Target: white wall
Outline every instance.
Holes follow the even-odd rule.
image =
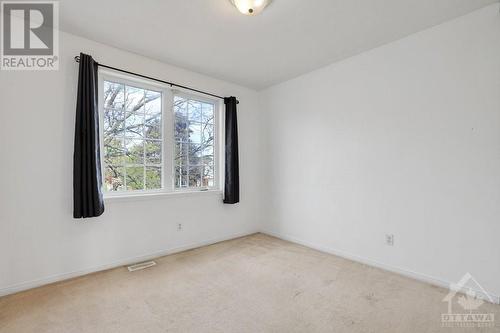
[[[259,167],[259,100],[256,92],[232,84],[219,81],[71,35],[62,33],[60,44],[60,70],[48,72],[0,72],[0,154],[1,158],[0,233],[0,295],[41,284],[137,259],[142,256],[153,255],[255,232],[259,222],[254,212],[258,211]],[[78,64],[72,58],[81,51],[92,54],[97,61],[199,88],[225,96],[236,95],[240,101],[238,113],[240,145],[241,204],[223,206],[220,195],[203,193],[181,197],[161,197],[144,199],[106,202],[106,211],[101,218],[78,220],[72,219],[72,162]],[[185,226],[181,233],[176,230],[179,221]]]
[[[455,20],[324,68],[271,88],[265,91],[267,119],[267,156],[268,174],[266,196],[268,222],[264,229],[279,236],[439,283],[456,281],[468,271],[491,293],[500,295],[500,24],[499,4],[495,4]],[[395,247],[385,245],[385,233],[395,234]]]

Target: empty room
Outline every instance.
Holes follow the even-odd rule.
[[[58,0],[0,1],[0,174],[0,333],[199,332],[384,332],[500,332],[500,1],[494,0]]]

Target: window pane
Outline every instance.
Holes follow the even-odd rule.
[[[145,144],[146,164],[160,164],[162,161],[162,145],[161,141],[151,141],[147,140]]]
[[[181,166],[182,165],[187,166],[187,161],[189,148],[189,144],[181,142],[177,142],[175,145],[175,152],[174,159],[175,165]]]
[[[144,109],[146,114],[149,115],[161,114],[161,93],[159,92],[146,90],[145,101],[145,105]]]
[[[191,143],[190,145],[189,143],[188,158],[188,163],[191,165],[200,165],[201,163],[201,158],[202,148],[200,144],[195,144]]]
[[[126,117],[125,122],[125,137],[130,138],[142,138],[144,133],[144,116],[143,114],[133,113],[126,113],[125,116]]]
[[[213,144],[214,138],[214,129],[213,125],[205,124],[202,128],[202,137],[203,141],[202,141],[205,145],[212,144]]]
[[[203,147],[202,155],[205,156],[213,156],[214,150],[213,145],[208,145]]]
[[[204,103],[202,105],[202,122],[204,123],[213,124],[214,122],[214,107],[212,104]]]
[[[161,167],[146,167],[146,189],[160,189],[161,187]]]
[[[105,164],[114,165],[122,165],[124,162],[125,151],[123,138],[117,137],[108,136],[104,138],[104,160]]]
[[[189,182],[189,187],[201,187],[202,170],[202,166],[190,166],[189,169],[189,176],[188,174]]]
[[[181,167],[179,166],[175,168],[175,187],[178,188],[182,187],[186,187],[188,186],[187,175],[187,170],[185,167]]]
[[[203,164],[206,165],[212,165],[214,161],[213,148],[213,146],[209,145],[211,146],[205,146],[202,152],[202,156]]]
[[[124,105],[124,85],[107,81],[104,81],[104,90],[103,94],[104,100],[104,107],[108,108],[123,109]]]
[[[190,121],[201,122],[201,103],[197,101],[191,100],[189,100],[188,103],[188,116]]]
[[[161,139],[161,131],[162,127],[161,118],[161,113],[158,114],[150,115],[146,115],[145,118],[145,122],[144,133],[147,138]]]
[[[103,129],[104,135],[118,136],[122,133],[124,125],[124,113],[122,110],[112,109],[105,109],[103,117]]]
[[[125,189],[124,175],[124,171],[123,167],[110,165],[107,165],[105,172],[104,186],[107,191],[121,191]]]
[[[144,160],[144,140],[129,139],[125,139],[125,163],[130,164],[143,164]]]
[[[144,188],[144,167],[126,167],[126,186],[127,190],[143,190]]]
[[[183,98],[178,96],[174,96],[174,104],[173,109],[174,107],[174,113],[179,116],[183,117],[187,117],[187,103],[186,99]]]
[[[201,127],[201,123],[195,122],[197,123],[190,122],[189,127],[189,141],[195,143],[201,143],[202,141]]]
[[[125,109],[128,111],[135,112],[139,112],[144,111],[145,92],[144,89],[136,88],[137,87],[126,86],[125,89]]]
[[[207,187],[213,187],[214,185],[214,167],[210,165],[205,165],[203,169],[203,173],[202,186]]]
[[[177,114],[175,116],[175,126],[174,131],[175,141],[182,142],[188,142],[189,140],[188,124],[187,117]]]

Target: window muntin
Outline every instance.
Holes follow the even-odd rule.
[[[158,190],[163,188],[162,174],[163,170],[163,131],[162,108],[162,92],[111,80],[103,80],[103,133],[102,137],[104,173],[104,189],[108,192]]]
[[[174,123],[174,139],[175,143],[174,156],[174,185],[175,189],[182,189],[211,188],[215,186],[215,126],[215,104],[213,103],[181,95],[175,95],[173,99]]]

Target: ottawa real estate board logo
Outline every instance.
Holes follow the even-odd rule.
[[[442,301],[448,303],[448,312],[441,314],[442,327],[463,328],[490,328],[495,326],[495,314],[484,310],[482,308],[486,302],[493,303],[498,303],[493,298],[474,278],[470,273],[466,273],[459,282],[450,284],[450,291]]]
[[[59,34],[58,25],[59,21],[58,12],[58,1],[1,1],[1,53],[0,70],[57,70],[59,65]]]

